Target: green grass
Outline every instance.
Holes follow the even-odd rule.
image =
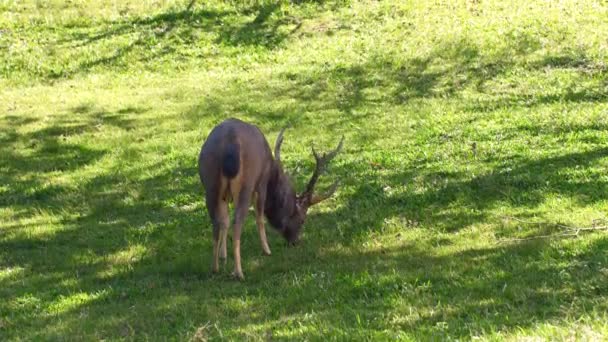
[[[608,5],[601,1],[304,1],[284,2],[154,1],[27,1],[0,2],[0,340],[186,340],[299,339],[322,340],[519,340],[529,338],[568,340],[600,340],[608,337],[608,232],[582,233],[575,239],[546,239],[498,244],[500,240],[560,232],[556,224],[587,226],[605,219],[608,208]],[[205,210],[196,164],[199,148],[212,127],[227,117],[238,117],[259,125],[271,143],[282,126],[292,124],[285,137],[283,160],[298,186],[303,187],[313,167],[310,145],[328,149],[344,134],[346,146],[320,187],[340,178],[341,187],[336,196],[311,210],[300,247],[287,248],[279,235],[268,229],[272,257],[263,257],[252,216],[247,220],[242,249],[245,283],[231,280],[232,258],[219,275],[211,275],[211,226]],[[548,224],[525,224],[507,217]]]

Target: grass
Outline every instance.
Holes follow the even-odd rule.
[[[245,2],[195,1],[25,1],[0,2],[0,340],[206,340],[278,339],[343,340],[513,340],[530,339],[599,340],[608,338],[608,237],[603,230],[568,239],[548,239],[498,244],[500,240],[559,232],[556,224],[583,226],[606,219],[608,204],[608,41],[608,5],[600,1],[341,1]],[[310,145],[329,148],[345,135],[345,148],[320,186],[340,178],[342,186],[334,198],[314,208],[306,222],[302,245],[289,249],[275,231],[268,233],[273,256],[263,257],[252,217],[247,221],[242,248],[245,283],[230,280],[231,259],[221,275],[211,275],[211,230],[195,165],[199,148],[212,127],[229,116],[257,123],[272,144],[280,128],[289,123],[282,159],[300,188],[313,168]],[[509,217],[548,224],[524,224]]]

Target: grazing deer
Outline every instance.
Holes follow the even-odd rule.
[[[319,157],[313,146],[312,151],[316,161],[316,168],[304,192],[298,196],[283,169],[280,158],[280,150],[283,139],[284,127],[280,132],[276,140],[273,159],[270,148],[262,132],[255,126],[236,119],[228,119],[214,128],[203,145],[198,160],[200,178],[205,189],[207,209],[213,224],[213,272],[219,272],[219,257],[225,262],[227,257],[226,244],[229,223],[228,204],[232,200],[235,204],[233,235],[233,244],[235,264],[234,276],[239,279],[243,279],[240,254],[240,239],[242,226],[251,203],[254,200],[257,227],[264,255],[271,255],[266,236],[263,214],[272,226],[280,232],[291,246],[298,241],[301,227],[305,220],[309,207],[331,197],[338,187],[336,181],[327,193],[320,195],[313,194],[318,178],[326,169],[327,163],[336,156],[343,146],[343,136],[336,149]]]

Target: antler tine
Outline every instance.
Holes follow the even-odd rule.
[[[289,127],[287,126],[286,126],[282,128],[278,136],[277,137],[275,144],[274,155],[276,161],[280,163],[281,162],[280,157],[280,153],[281,145],[283,141],[283,137],[284,131]]]
[[[321,195],[314,195],[312,196],[310,201],[310,205],[313,205],[318,203],[330,197],[334,194],[338,187],[339,183],[338,181],[335,181],[332,185],[328,191]]]
[[[341,150],[343,145],[344,137],[343,135],[337,147],[333,150],[327,153],[324,153],[322,160],[325,162],[327,162],[333,159]]]
[[[337,147],[333,150],[329,152],[325,153],[321,156],[319,156],[314,147],[314,145],[311,147],[313,156],[315,157],[316,163],[315,169],[311,178],[308,184],[304,193],[308,196],[312,197],[313,191],[317,181],[319,177],[326,169],[328,162],[332,160],[341,150],[343,145],[344,137],[343,135]],[[337,187],[337,183],[334,183],[335,187]]]

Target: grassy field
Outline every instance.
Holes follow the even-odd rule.
[[[524,339],[593,340],[608,339],[608,231],[582,231],[577,237],[514,241],[504,240],[563,232],[562,226],[607,225],[608,193],[608,4],[604,1],[292,1],[168,1],[0,0],[0,340],[397,340],[519,340]],[[242,245],[244,283],[231,279],[232,257],[219,275],[211,275],[211,226],[205,210],[196,164],[199,148],[212,127],[230,116],[257,123],[272,144],[282,126],[289,124],[281,158],[301,190],[314,165],[309,146],[329,148],[345,135],[345,150],[334,162],[319,188],[341,179],[337,195],[310,211],[301,245],[290,249],[275,231],[267,230],[273,256],[263,257],[252,214],[246,223]]]

